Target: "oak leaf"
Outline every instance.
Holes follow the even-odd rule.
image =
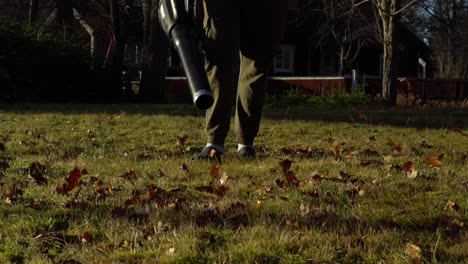
[[[68,176],[66,180],[66,183],[61,186],[59,186],[56,188],[56,192],[58,193],[65,194],[71,191],[80,184],[80,180],[81,176],[82,176],[81,171],[78,167],[76,167],[71,171],[70,171]]]

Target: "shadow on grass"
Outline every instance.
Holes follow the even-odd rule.
[[[363,106],[329,105],[314,105],[270,106],[264,108],[264,120],[293,121],[313,121],[333,123],[348,123],[358,125],[386,125],[400,127],[425,128],[457,128],[464,129],[468,128],[468,109],[413,109],[401,107],[391,107],[381,104],[361,105]],[[21,115],[51,113],[55,113],[67,115],[72,114],[107,114],[154,115],[203,117],[206,112],[188,104],[169,105],[165,104],[92,104],[70,103],[59,104],[55,103],[5,103],[0,105],[0,113],[12,113]]]

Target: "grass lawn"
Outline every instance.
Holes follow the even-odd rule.
[[[376,106],[335,107],[315,106],[267,107],[256,144],[258,159],[254,161],[238,160],[235,155],[234,133],[229,134],[226,155],[222,164],[190,160],[205,145],[204,113],[191,106],[173,105],[158,105],[2,104],[0,111],[0,263],[387,263],[468,263],[468,233],[464,225],[468,222],[468,110],[413,110]]]

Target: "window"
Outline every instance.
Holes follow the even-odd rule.
[[[274,73],[293,73],[294,71],[294,63],[295,47],[290,45],[281,45],[279,53],[277,55],[274,60]]]

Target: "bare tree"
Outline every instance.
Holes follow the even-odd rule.
[[[343,75],[344,71],[345,65],[353,62],[356,58],[360,49],[363,45],[362,37],[366,27],[365,20],[359,10],[355,5],[355,0],[334,0],[336,1],[323,0],[321,11],[325,14],[324,26],[319,27],[326,30],[322,35],[322,38],[330,35],[338,47],[338,66],[337,75]]]
[[[388,103],[392,105],[396,104],[397,92],[397,75],[398,71],[397,67],[398,63],[398,45],[399,41],[398,36],[399,30],[398,30],[401,14],[412,5],[416,3],[419,0],[362,0],[354,5],[357,6],[370,2],[375,8],[378,13],[382,28],[383,51],[383,66],[384,70],[382,84],[382,96]]]
[[[117,88],[121,88],[123,84],[122,81],[122,69],[124,57],[125,47],[127,40],[127,18],[124,12],[121,11],[118,0],[110,0],[109,2],[112,28],[113,34],[112,56],[111,61],[111,66],[110,70],[113,76],[113,85]]]
[[[430,34],[429,38],[433,54],[432,58],[436,68],[436,74],[438,78],[444,78],[459,79],[468,78],[468,34],[465,32],[468,27],[468,0],[428,0],[423,3],[420,3],[419,6],[428,16],[427,22]]]

